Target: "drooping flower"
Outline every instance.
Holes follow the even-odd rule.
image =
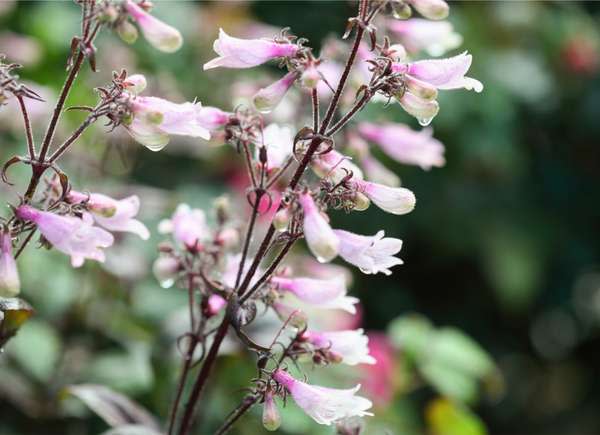
[[[160,51],[171,53],[177,51],[181,46],[183,42],[183,38],[178,30],[156,18],[147,12],[131,0],[125,0],[125,7],[131,17],[139,26],[148,42]]]
[[[89,211],[98,225],[110,231],[123,232],[130,232],[136,234],[145,241],[150,237],[150,233],[144,224],[133,218],[138,214],[140,206],[140,201],[138,196],[134,195],[121,200],[116,200],[105,195],[96,193],[87,194],[71,190],[68,195],[68,200],[72,203],[85,203]]]
[[[319,262],[326,262],[330,261],[337,256],[339,243],[329,224],[323,216],[314,201],[310,193],[304,193],[299,196],[299,201],[304,213],[304,235],[310,250]]]
[[[410,5],[426,18],[433,20],[442,20],[448,17],[449,11],[449,7],[445,0],[406,0]]]
[[[12,253],[12,240],[9,232],[4,230],[0,230],[0,298],[12,298],[19,294],[20,290],[20,282],[16,262]]]
[[[133,118],[130,123],[125,124],[127,130],[135,140],[153,151],[161,151],[170,141],[169,135],[179,135],[202,138],[206,140],[210,139],[210,132],[202,123],[203,118],[201,104],[189,102],[178,104],[156,97],[137,97],[130,100],[130,107]]]
[[[280,79],[268,86],[259,90],[253,97],[253,103],[256,109],[262,113],[269,113],[280,103],[287,92],[296,80],[298,77],[298,73],[294,72],[289,72]]]
[[[402,260],[394,256],[402,249],[402,240],[394,238],[386,238],[383,230],[379,231],[373,236],[365,236],[356,234],[342,230],[333,230],[340,241],[340,249],[339,254],[345,261],[356,266],[365,274],[376,274],[380,272],[386,275],[391,275],[391,267],[398,265],[403,264]]]
[[[93,218],[87,212],[80,218],[69,216],[64,216],[39,210],[27,205],[22,205],[17,208],[16,214],[19,218],[35,223],[46,240],[58,250],[70,256],[73,267],[79,267],[83,264],[85,259],[89,259],[104,262],[105,255],[102,249],[111,246],[114,241],[113,235],[103,229],[93,226]]]
[[[189,205],[185,204],[179,204],[171,219],[166,219],[160,222],[159,227],[159,232],[163,234],[172,233],[174,240],[183,244],[190,249],[199,249],[201,242],[211,236],[210,230],[207,224],[204,211],[200,209],[191,209]]]
[[[271,171],[282,167],[287,159],[293,153],[293,136],[294,134],[291,127],[287,126],[283,126],[273,123],[263,129],[262,136],[262,142],[257,144],[266,146],[267,158],[267,170]],[[256,148],[256,159],[259,160],[259,147]]]
[[[352,179],[363,179],[363,174],[361,169],[357,165],[353,163],[351,159],[335,150],[330,150],[329,152],[316,156],[312,163],[312,167],[317,175],[323,178],[327,177],[332,179],[336,183],[340,181],[349,174],[352,174]]]
[[[351,389],[336,389],[307,384],[296,379],[283,370],[276,370],[273,375],[273,379],[283,385],[290,393],[295,402],[302,410],[319,424],[330,425],[335,422],[346,418],[355,417],[369,416],[374,414],[366,411],[372,407],[372,402],[363,397],[355,395],[360,388],[360,384]]]
[[[344,277],[338,277],[324,280],[298,277],[300,278],[272,277],[271,282],[277,286],[278,290],[288,291],[305,303],[323,309],[342,309],[352,314],[356,313],[355,304],[359,301],[356,297],[347,296],[347,289]]]
[[[249,68],[260,65],[270,60],[278,58],[291,57],[295,55],[299,48],[298,45],[290,43],[280,43],[265,39],[242,39],[229,36],[220,28],[219,37],[213,44],[213,49],[219,56],[204,65],[204,70],[220,67],[231,68]]]
[[[371,181],[382,184],[395,187],[400,186],[401,182],[400,178],[392,171],[386,167],[378,160],[370,154],[366,154],[361,157],[360,162],[365,172],[367,178]]]
[[[439,56],[461,45],[462,41],[461,35],[455,32],[452,24],[448,21],[433,21],[417,18],[406,20],[392,20],[388,21],[388,28],[397,35],[405,48],[412,53],[423,51],[434,57]]]
[[[264,428],[269,431],[276,431],[280,427],[281,423],[281,418],[275,402],[273,393],[270,390],[265,393],[264,399],[262,421]]]
[[[366,364],[375,364],[376,360],[369,353],[368,338],[364,333],[363,329],[351,330],[324,332],[306,331],[302,337],[312,344],[316,349],[325,349],[330,353],[332,353],[334,358],[339,358],[344,363],[349,365]]]
[[[410,212],[415,208],[416,199],[413,193],[408,189],[401,187],[391,187],[367,181],[359,180],[354,180],[353,182],[359,192],[367,196],[373,203],[386,212],[397,215],[402,215]]]
[[[443,144],[431,136],[434,132],[430,129],[424,129],[418,132],[403,124],[396,124],[390,123],[381,125],[377,125],[369,123],[361,123],[358,127],[359,133],[367,140],[377,143],[386,154],[395,160],[402,163],[417,165],[423,169],[428,170],[432,167],[440,167],[445,164]]]

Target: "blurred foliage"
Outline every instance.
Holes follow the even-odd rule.
[[[474,58],[473,75],[486,85],[481,95],[464,92],[445,93],[440,97],[441,111],[433,124],[436,136],[446,145],[447,167],[426,172],[383,159],[418,196],[416,212],[400,219],[374,210],[336,217],[336,226],[371,234],[384,227],[389,235],[404,239],[403,261],[392,277],[355,275],[355,288],[364,305],[364,328],[388,331],[395,347],[397,391],[392,403],[368,421],[368,433],[421,433],[424,429],[435,435],[476,435],[488,433],[567,434],[599,433],[600,299],[600,73],[600,6],[595,2],[452,2],[451,19]],[[106,269],[94,263],[74,272],[61,254],[26,251],[19,261],[25,298],[36,308],[36,317],[25,324],[0,357],[0,435],[47,434],[82,435],[103,433],[108,426],[74,399],[57,400],[66,384],[101,383],[131,397],[163,419],[167,414],[179,361],[174,342],[185,314],[186,295],[161,289],[148,271],[160,238],[155,234],[147,244],[126,236],[109,256]],[[176,55],[157,53],[141,39],[130,49],[108,32],[99,38],[99,74],[83,73],[69,104],[93,103],[92,87],[106,83],[111,70],[123,67],[152,76],[151,93],[180,100],[196,97],[205,104],[231,109],[228,88],[236,79],[261,80],[266,69],[203,74],[200,66],[212,57],[210,46],[220,26],[233,33],[255,18],[276,27],[289,26],[316,46],[330,33],[340,34],[352,4],[345,2],[158,2],[154,13],[182,30],[187,43]],[[174,143],[159,155],[144,151],[121,135],[105,135],[100,127],[88,133],[64,164],[74,182],[93,188],[141,194],[143,219],[151,229],[181,200],[202,208],[235,183],[236,161],[231,150]],[[47,87],[51,102],[62,84],[69,40],[80,24],[78,8],[70,2],[19,2],[0,14],[1,32],[29,36],[30,61],[14,59],[25,65],[21,77]],[[200,407],[209,428],[215,427],[243,395],[236,390],[254,375],[254,368],[236,354],[221,357],[209,399]],[[330,428],[317,427],[293,405],[282,412],[285,434],[332,433]],[[1,118],[2,160],[19,152],[24,143],[19,127]],[[417,125],[394,106],[385,110],[375,103],[361,114],[361,119],[399,121]],[[232,432],[251,435],[260,432],[260,411],[257,407]],[[77,125],[82,115],[68,112],[58,135]],[[21,168],[10,173],[16,184],[25,182],[27,171]]]

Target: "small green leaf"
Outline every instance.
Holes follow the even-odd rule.
[[[390,338],[394,346],[395,346],[413,359],[419,359],[423,356],[431,339],[431,335],[434,331],[432,324],[424,316],[417,314],[409,314],[400,317],[392,321],[388,329]]]
[[[432,435],[487,435],[487,429],[481,420],[473,413],[465,407],[454,403],[448,399],[438,398],[428,404],[426,411],[426,420]]]

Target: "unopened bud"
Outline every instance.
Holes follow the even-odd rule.
[[[179,260],[169,256],[161,256],[154,261],[153,268],[153,273],[155,277],[163,288],[167,288],[171,287],[174,283],[180,268]]]
[[[224,195],[215,199],[214,204],[218,221],[221,225],[229,219],[231,206],[228,196]]]
[[[369,208],[370,204],[370,200],[367,196],[360,192],[356,192],[356,193],[353,200],[354,204],[354,210],[359,211],[363,211]]]
[[[449,7],[447,3],[443,0],[410,0],[410,2],[415,9],[422,15],[426,18],[433,20],[442,20],[448,17],[449,11]]]
[[[273,225],[277,230],[282,232],[287,229],[291,218],[290,212],[289,212],[288,208],[283,208],[276,213],[273,220]]]
[[[127,77],[123,83],[128,91],[134,94],[138,94],[142,92],[147,86],[147,82],[144,75],[140,74],[134,74]]]
[[[266,430],[271,431],[276,431],[280,427],[281,423],[281,418],[272,393],[271,391],[267,391],[265,395],[263,409],[262,423]]]
[[[234,247],[238,244],[239,240],[239,233],[236,229],[232,228],[225,228],[219,233],[218,237],[218,241],[223,247],[228,248]]]
[[[303,87],[310,89],[315,89],[321,79],[321,75],[315,66],[311,65],[302,73],[301,78],[301,83]]]
[[[114,23],[117,19],[119,17],[119,13],[113,5],[109,4],[101,11],[98,16],[98,20],[103,23]]]
[[[215,294],[209,296],[207,301],[205,313],[207,317],[211,317],[215,315],[220,312],[227,303],[225,299],[219,295]]]
[[[125,42],[129,44],[133,44],[137,40],[138,36],[138,31],[136,27],[130,22],[126,20],[124,20],[117,26],[116,30],[120,38]]]

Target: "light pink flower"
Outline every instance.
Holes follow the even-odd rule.
[[[125,7],[132,18],[139,26],[148,42],[160,51],[171,53],[176,51],[181,47],[183,40],[180,32],[174,28],[161,21],[145,11],[131,0],[126,0]]]
[[[169,143],[169,135],[179,135],[202,138],[206,140],[210,139],[210,131],[201,123],[202,117],[202,106],[198,103],[187,103],[178,104],[156,97],[135,97],[130,102],[133,119],[130,124],[126,125],[127,130],[135,140],[153,151],[159,151]]]
[[[432,167],[440,167],[445,164],[444,153],[444,147],[442,143],[432,137],[433,131],[430,129],[424,129],[418,132],[405,125],[388,123],[388,124],[379,125],[368,123],[361,123],[358,127],[360,134],[367,140],[377,143],[386,154],[395,160],[402,163],[417,165],[423,169],[428,170]]]
[[[210,230],[207,224],[204,211],[199,209],[191,209],[189,205],[185,204],[179,204],[171,219],[166,219],[160,222],[159,227],[159,232],[163,234],[172,233],[174,240],[181,243],[190,249],[198,249],[201,242],[212,236]]]
[[[289,391],[297,405],[308,415],[315,420],[318,424],[330,425],[335,422],[346,418],[355,417],[360,417],[374,415],[366,411],[372,407],[372,402],[365,398],[355,394],[360,388],[360,384],[351,389],[337,389],[329,388],[308,384],[295,379],[285,371],[281,370],[276,370],[273,375],[273,379],[281,384]]]
[[[325,349],[341,359],[341,362],[349,365],[366,364],[375,364],[376,360],[369,353],[368,343],[369,339],[364,333],[363,329],[349,330],[325,332],[306,331],[302,337],[309,341],[316,349]]]
[[[230,120],[232,114],[224,111],[218,108],[210,106],[203,106],[199,111],[196,119],[199,125],[212,132],[213,131],[225,126]]]
[[[82,218],[70,216],[63,216],[39,210],[27,205],[20,205],[16,213],[19,218],[35,223],[46,240],[56,249],[70,256],[73,267],[79,267],[83,264],[85,259],[89,259],[104,262],[105,256],[101,248],[107,248],[113,244],[114,238],[110,233],[100,228],[93,226],[93,220],[89,214],[84,214]]]
[[[116,200],[105,195],[97,193],[87,194],[71,190],[69,193],[68,200],[73,203],[78,203],[85,202],[95,221],[98,225],[110,231],[117,232],[130,232],[136,234],[144,240],[149,239],[150,233],[144,224],[133,218],[139,213],[140,204],[139,197],[134,195],[121,200]]]
[[[454,31],[452,24],[448,21],[433,21],[417,18],[405,20],[388,20],[388,28],[399,37],[401,42],[407,50],[413,53],[421,51],[425,51],[431,56],[441,56],[446,52],[460,46],[462,42],[462,37]]]
[[[356,234],[342,230],[333,230],[340,241],[340,249],[339,254],[345,261],[356,266],[365,274],[376,274],[380,272],[386,275],[391,275],[391,267],[398,265],[403,264],[402,260],[394,256],[401,250],[402,242],[400,239],[392,238],[385,238],[383,229],[373,236],[365,236]]]
[[[357,165],[352,162],[351,158],[342,154],[335,150],[330,150],[329,152],[316,156],[312,163],[312,167],[317,175],[323,178],[330,178],[336,183],[342,180],[346,176],[352,172],[352,179],[363,179],[363,174],[361,169]]]
[[[266,146],[267,156],[267,170],[273,170],[282,167],[287,159],[291,156],[293,149],[294,132],[290,126],[283,126],[273,123],[263,129],[262,142],[257,144]],[[259,147],[256,147],[256,159],[259,160]]]
[[[415,208],[416,199],[413,193],[408,189],[401,187],[391,187],[367,181],[359,180],[354,180],[354,184],[359,192],[367,196],[373,203],[386,212],[397,215],[402,215],[410,212]]]
[[[360,162],[363,168],[367,178],[371,181],[382,184],[395,187],[400,186],[401,182],[400,178],[393,172],[386,167],[378,160],[370,154],[366,154],[361,157]]]
[[[9,232],[4,230],[0,230],[0,298],[12,298],[19,294],[20,290],[20,281],[16,263],[12,253],[12,240]]]
[[[153,264],[152,270],[155,277],[163,288],[170,288],[174,283],[176,279],[181,267],[180,262],[176,259],[170,256],[161,256],[156,259]]]
[[[441,90],[449,90],[462,88],[479,92],[483,90],[483,84],[475,79],[465,76],[471,65],[473,56],[464,52],[456,56],[444,59],[429,59],[406,64],[395,63],[392,68],[396,72],[403,72],[416,79],[429,84]]]
[[[213,44],[213,49],[220,56],[204,64],[204,70],[220,67],[233,68],[249,68],[260,65],[272,59],[286,57],[291,57],[295,55],[299,48],[296,44],[286,43],[279,43],[264,39],[241,39],[229,36],[220,28],[219,37]]]
[[[258,111],[262,113],[270,113],[282,100],[287,92],[299,76],[296,72],[289,72],[280,79],[268,86],[259,90],[253,97],[253,104]]]
[[[304,213],[304,235],[310,250],[319,262],[326,262],[330,261],[337,256],[339,243],[329,224],[323,216],[314,201],[310,193],[305,193],[299,196],[299,201]]]
[[[288,291],[305,303],[323,309],[342,309],[352,314],[356,313],[355,303],[358,303],[358,299],[347,295],[347,291],[345,279],[341,277],[323,280],[319,279],[301,278],[272,277],[271,282],[277,285],[279,290]]]
[[[433,20],[441,20],[447,18],[449,11],[449,7],[447,3],[443,0],[407,0],[407,3],[411,4],[418,12],[426,18]]]

